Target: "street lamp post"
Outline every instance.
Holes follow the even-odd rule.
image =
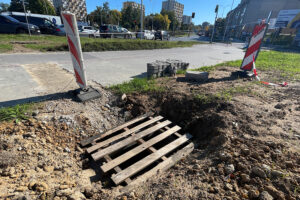
[[[23,2],[23,7],[26,20],[29,34],[31,37],[31,33],[30,29],[27,15],[25,5],[25,0],[21,1]]]
[[[226,25],[223,37],[223,43],[225,40],[225,38],[228,26],[230,17],[231,17],[232,13],[233,12],[231,12],[233,8],[234,0],[232,2],[230,13],[229,17],[228,15],[228,20],[226,20]]]
[[[141,40],[143,37],[142,38],[143,26],[143,0],[141,0],[141,30],[140,28],[141,34]]]

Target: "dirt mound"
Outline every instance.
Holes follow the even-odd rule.
[[[126,108],[135,116],[148,111],[153,111],[171,120],[193,135],[198,146],[192,156],[179,164],[168,172],[157,179],[149,181],[146,186],[136,190],[137,195],[142,199],[231,199],[258,199],[268,195],[275,199],[295,199],[300,198],[299,188],[300,182],[300,153],[299,92],[299,83],[295,83],[287,88],[271,88],[247,79],[240,79],[231,73],[236,69],[230,68],[221,68],[212,73],[208,82],[200,84],[186,82],[183,78],[171,79],[161,79],[157,81],[167,89],[163,92],[157,93],[128,95]],[[272,74],[261,74],[266,80]]]

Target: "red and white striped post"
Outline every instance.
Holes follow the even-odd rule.
[[[264,21],[263,21],[258,25],[256,25],[253,31],[251,39],[249,43],[249,45],[243,60],[241,67],[242,70],[247,71],[252,71],[253,69],[253,61],[254,61],[256,61],[265,35],[268,29],[268,25],[272,12],[270,12],[269,16],[266,22]],[[253,56],[255,59],[253,60]]]
[[[80,38],[76,19],[75,14],[68,12],[62,12],[62,16],[67,39],[68,40],[69,50],[70,52],[73,65],[75,77],[78,84],[82,90],[86,90],[87,88],[87,82],[85,69],[83,61],[83,57],[82,52]]]

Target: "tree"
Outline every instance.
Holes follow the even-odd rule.
[[[121,13],[122,17],[121,24],[122,26],[128,29],[132,29],[136,30],[139,26],[140,27],[140,9],[136,9],[130,6],[126,7],[128,8],[122,9]]]
[[[175,14],[175,12],[173,11],[168,11],[163,9],[161,12],[161,13],[163,16],[167,15],[170,21],[170,29],[172,30],[176,30],[179,26],[179,22],[176,17]]]
[[[109,7],[109,4],[110,3],[106,2],[102,4],[104,5],[102,6],[97,6],[95,10],[88,15],[88,18],[89,20],[92,24],[95,23],[99,25],[113,23],[111,19],[111,11]],[[115,13],[114,11],[113,13]]]
[[[0,13],[3,12],[4,12],[8,11],[9,5],[9,4],[4,3],[0,3]]]
[[[203,29],[204,28],[210,25],[210,23],[208,22],[203,22],[202,25]]]
[[[226,19],[224,18],[218,18],[215,25],[216,35],[217,36],[223,36],[225,31],[225,27]]]
[[[45,0],[25,0],[26,10],[30,11],[31,13],[42,14],[52,15],[56,15],[55,9],[54,8],[50,3],[49,1]],[[22,12],[24,12],[22,0],[11,0],[11,3],[9,7],[9,11]]]
[[[122,18],[122,15],[120,11],[116,10],[111,10],[109,16],[110,14],[109,22],[110,20],[110,24],[117,24],[119,25]]]

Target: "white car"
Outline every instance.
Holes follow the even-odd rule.
[[[100,31],[91,26],[78,26],[78,28],[80,36],[85,37],[100,37]]]
[[[141,33],[142,32],[139,32],[136,34],[136,38],[142,39],[153,40],[155,39],[155,35],[150,31],[149,30],[145,30]]]

